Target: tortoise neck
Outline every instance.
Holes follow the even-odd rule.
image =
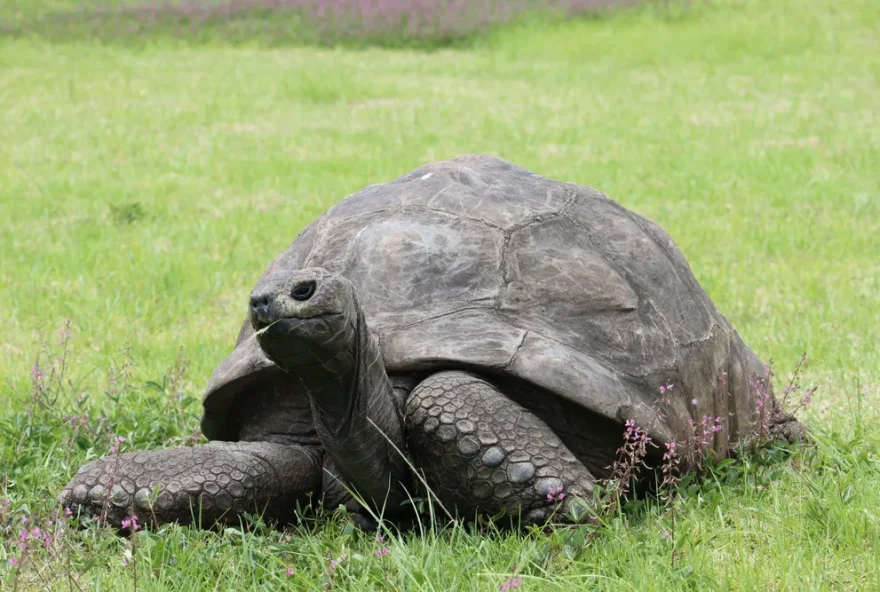
[[[358,309],[355,322],[356,330],[351,350],[335,357],[323,365],[311,367],[306,371],[297,372],[309,396],[316,420],[337,437],[352,428],[352,424],[366,419],[369,400],[373,396],[392,397],[392,386],[384,368],[384,363],[377,338],[371,333],[360,310]]]
[[[359,309],[356,318],[357,335],[352,358],[355,362],[350,372],[327,378],[304,381],[310,397],[316,430],[326,452],[341,475],[375,509],[381,508],[386,504],[395,511],[406,498],[406,486],[408,475],[403,454],[405,449],[400,407],[391,382],[386,372],[378,338],[370,331]]]

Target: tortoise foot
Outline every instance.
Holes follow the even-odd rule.
[[[807,433],[807,429],[805,425],[799,421],[790,413],[783,412],[778,414],[770,427],[770,434],[778,439],[784,440],[791,444],[803,440]]]
[[[320,491],[320,455],[300,446],[258,442],[215,442],[193,447],[128,453],[106,457],[83,466],[60,494],[57,500],[75,514],[91,516],[104,520],[110,525],[120,527],[123,520],[135,514],[146,527],[172,522],[207,526],[234,521],[245,512],[263,514],[269,519],[289,522],[295,519],[297,504],[307,504],[311,493]]]

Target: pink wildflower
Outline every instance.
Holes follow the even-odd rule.
[[[508,592],[515,589],[519,588],[521,584],[521,578],[518,577],[514,578],[509,578],[508,581],[501,585],[500,592]]]
[[[32,379],[35,385],[37,385],[41,382],[45,375],[43,371],[38,364],[35,363],[32,369],[31,373]]]
[[[565,497],[563,490],[564,486],[560,486],[557,488],[550,488],[547,494],[547,499],[548,503],[561,502]]]
[[[69,330],[70,322],[68,319],[65,323],[61,330],[60,335],[59,345],[62,345],[72,337],[72,332]]]
[[[121,444],[125,442],[125,438],[121,436],[115,436],[110,451],[111,455],[115,455],[119,454],[120,450]]]
[[[663,460],[669,460],[675,457],[677,444],[673,441],[664,444],[667,450],[663,456]]]
[[[122,519],[121,524],[122,529],[130,529],[134,532],[138,531],[141,527],[139,523],[136,515],[132,515],[130,519]]]

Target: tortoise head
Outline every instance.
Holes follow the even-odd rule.
[[[346,279],[321,268],[316,267],[276,273],[261,279],[250,294],[249,317],[260,346],[268,357],[286,372],[312,374],[307,369],[328,371],[340,375],[350,371],[355,365],[359,311],[352,284]]]

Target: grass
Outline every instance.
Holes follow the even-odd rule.
[[[1,504],[0,589],[134,589],[133,570],[121,564],[131,544],[100,528],[67,533],[58,558],[39,550],[17,580],[8,563],[21,513],[46,519],[57,493],[81,463],[107,453],[113,433],[126,437],[126,450],[182,445],[198,425],[198,398],[210,372],[228,353],[243,318],[247,293],[264,268],[304,225],[337,200],[367,184],[393,178],[425,162],[469,152],[492,152],[546,175],[597,187],[666,228],[682,248],[702,286],[759,355],[789,369],[804,350],[810,355],[804,382],[820,387],[805,420],[814,428],[815,444],[766,454],[789,456],[785,463],[757,456],[720,471],[701,485],[684,487],[676,511],[676,563],[670,562],[669,513],[656,503],[635,504],[611,518],[589,545],[560,532],[521,537],[456,530],[386,540],[390,554],[376,558],[378,543],[335,518],[318,528],[276,533],[259,526],[208,533],[173,526],[135,537],[139,590],[319,589],[331,583],[335,589],[496,590],[517,573],[523,590],[767,590],[854,590],[880,587],[880,421],[880,174],[880,8],[868,0],[719,0],[674,13],[649,7],[596,19],[562,23],[530,22],[492,32],[471,47],[430,52],[243,46],[164,39],[133,45],[0,37],[0,307],[4,338],[0,344],[0,473],[8,511]],[[58,330],[71,319],[65,386],[49,409],[33,405],[31,369],[45,342],[56,359]],[[63,421],[63,417],[91,412],[79,429]],[[179,380],[174,365],[181,354],[188,363]],[[346,558],[334,571],[328,561]]]

